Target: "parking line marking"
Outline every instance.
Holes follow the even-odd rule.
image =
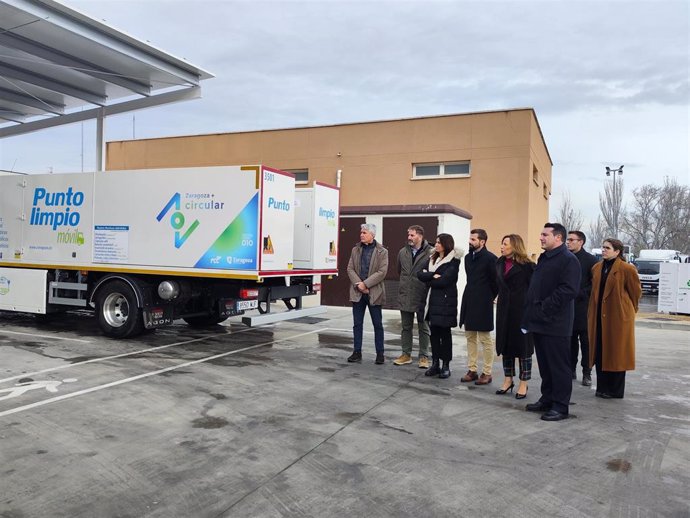
[[[93,343],[90,341],[81,339],[62,337],[46,335],[42,335],[30,333],[19,332],[6,330],[4,329],[0,329],[0,333],[4,333],[20,335],[42,338],[52,339],[59,340],[74,341],[84,343]]]
[[[34,408],[48,404],[58,402],[63,400],[131,382],[141,379],[205,362],[246,351],[289,340],[316,333],[320,330],[313,330],[308,332],[302,333],[281,339],[245,347],[237,350],[221,353],[204,358],[146,373],[120,380],[58,396],[41,401],[0,412],[0,417],[2,417]]]
[[[33,372],[25,373],[2,379],[0,379],[0,383],[37,375],[45,373],[97,362],[131,356],[143,353],[191,343],[200,341],[215,337],[229,335],[226,333],[219,333],[213,335],[170,344],[166,345],[149,348],[105,357],[95,358],[71,364],[66,364]],[[246,328],[229,334],[232,335],[254,330],[259,328]]]

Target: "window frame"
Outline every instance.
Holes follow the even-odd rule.
[[[472,176],[471,164],[471,160],[453,160],[455,161],[433,162],[412,163],[412,180],[429,180],[455,178],[468,178]],[[417,175],[417,167],[421,166],[439,166],[439,174],[429,175]],[[453,165],[468,165],[468,172],[463,174],[447,173],[445,171],[445,167]]]
[[[293,169],[280,169],[291,174],[295,175],[295,185],[309,185],[309,168],[295,168]],[[306,173],[307,177],[306,180],[299,180],[297,175],[300,173]]]

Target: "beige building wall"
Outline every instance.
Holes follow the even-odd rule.
[[[282,169],[309,169],[309,180],[336,184],[337,170],[341,170],[341,205],[346,206],[423,204],[449,204],[466,210],[474,216],[470,226],[485,228],[489,234],[489,248],[498,255],[501,236],[510,233],[522,234],[531,253],[539,253],[539,233],[548,216],[552,164],[534,112],[531,108],[512,110],[314,127],[111,142],[107,144],[106,168],[110,170],[248,164],[261,164]],[[413,164],[470,161],[470,175],[465,177],[413,179]],[[468,236],[455,236],[460,243],[465,243]]]

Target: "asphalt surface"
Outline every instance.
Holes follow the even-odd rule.
[[[501,382],[500,362],[494,362],[494,384],[483,387],[459,383],[466,366],[464,333],[454,331],[455,355],[451,379],[426,378],[416,365],[395,367],[391,360],[399,354],[397,312],[385,311],[387,363],[375,366],[371,328],[366,328],[363,364],[346,363],[351,347],[351,315],[347,309],[333,308],[323,317],[250,329],[232,321],[201,332],[180,324],[124,342],[102,338],[92,318],[76,312],[45,323],[29,316],[0,313],[0,515],[4,517],[287,517],[550,516],[681,517],[690,515],[690,375],[688,355],[690,322],[659,316],[645,317],[637,326],[637,370],[628,374],[625,400],[595,399],[594,390],[575,382],[570,420],[553,423],[540,422],[538,414],[524,412],[524,404],[538,400],[539,382],[537,363],[526,400],[494,394]]]

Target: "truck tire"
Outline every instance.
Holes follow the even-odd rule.
[[[98,293],[96,304],[96,308],[99,326],[105,335],[114,338],[124,338],[134,336],[140,333],[144,330],[142,311],[138,306],[136,296],[132,288],[127,283],[120,280],[114,280],[101,287]]]
[[[219,324],[225,321],[229,317],[222,317],[211,315],[206,316],[184,317],[183,319],[189,326],[197,328],[209,327],[215,325]]]

